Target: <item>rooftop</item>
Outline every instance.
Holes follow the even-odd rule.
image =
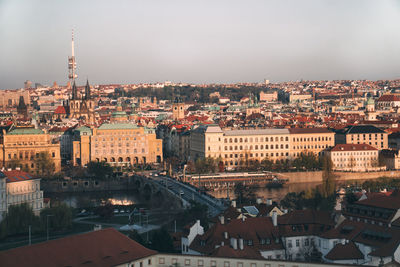
[[[15,128],[11,130],[11,131],[6,134],[8,135],[33,135],[44,134],[44,133],[41,129],[29,128],[24,128],[20,127],[22,128]]]
[[[69,236],[67,237],[27,246],[17,248],[0,252],[0,261],[3,266],[13,267],[26,266],[68,266],[72,267],[77,266],[114,266],[147,257],[156,254],[156,251],[148,249],[112,228],[81,234]]]
[[[136,124],[132,123],[104,123],[97,129],[102,130],[112,130],[129,129],[137,129],[138,127]]]

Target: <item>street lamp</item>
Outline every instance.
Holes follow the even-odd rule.
[[[49,239],[49,217],[54,217],[54,215],[48,215],[46,216],[47,218],[46,217],[47,225],[47,242]]]

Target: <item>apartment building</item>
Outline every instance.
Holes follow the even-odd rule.
[[[382,167],[379,167],[378,155],[379,151],[374,147],[370,145],[366,144],[338,144],[327,152],[333,164],[333,169],[341,171],[371,171],[378,170]]]
[[[335,145],[335,133],[331,131],[326,128],[289,128],[290,138],[290,146],[291,150],[290,154],[291,158],[299,157],[303,153],[312,153],[316,155],[322,155],[323,151]]]
[[[190,152],[190,157],[194,160],[205,157],[220,158],[228,169],[233,169],[240,165],[242,161],[249,160],[261,161],[266,158],[268,158],[274,161],[289,159],[289,133],[288,129],[262,129],[240,130],[230,130],[232,129],[222,130],[219,126],[213,125],[201,125],[192,131],[191,135]]]
[[[103,161],[115,166],[129,166],[135,164],[158,163],[162,162],[162,140],[156,138],[155,130],[150,128],[140,127],[131,123],[106,123],[97,128],[81,127],[75,130],[75,134],[73,144],[73,161],[74,165],[79,165],[83,166],[92,161]]]
[[[335,139],[336,144],[368,144],[380,150],[388,148],[388,133],[375,126],[371,125],[355,125],[351,126],[348,126],[344,128],[337,131],[335,136],[336,140]]]
[[[218,126],[214,125],[202,125],[191,131],[190,158],[194,160],[205,157],[220,158],[228,169],[233,169],[240,165],[242,161],[252,160],[261,162],[265,158],[275,161],[291,160],[301,155],[301,153],[312,153],[319,155],[326,149],[334,146],[334,133],[324,128],[318,129],[274,129],[270,128],[266,129],[233,129],[222,129]]]
[[[57,140],[51,138],[50,134],[40,129],[36,129],[31,127],[16,127],[10,129],[7,133],[4,129],[0,145],[0,167],[8,168],[12,165],[18,165],[26,170],[35,171],[36,168],[35,163],[35,159],[39,154],[41,152],[48,152],[55,165],[55,172],[59,172],[61,169],[60,144]]]
[[[43,207],[43,191],[40,190],[40,178],[34,178],[29,174],[18,169],[14,170],[9,169],[0,171],[0,222],[2,219],[4,213],[8,211],[9,206],[16,205],[24,203],[28,203],[32,207],[33,211],[36,215],[40,215],[40,211]]]

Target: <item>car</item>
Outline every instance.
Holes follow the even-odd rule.
[[[181,189],[180,191],[180,195],[184,195],[184,193]]]

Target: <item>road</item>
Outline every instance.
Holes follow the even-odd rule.
[[[205,193],[199,192],[197,188],[191,186],[180,182],[176,180],[166,176],[156,176],[150,175],[152,176],[147,176],[162,185],[166,187],[169,191],[180,197],[187,202],[194,201],[208,206],[209,216],[213,217],[221,213],[225,208],[224,202]]]

